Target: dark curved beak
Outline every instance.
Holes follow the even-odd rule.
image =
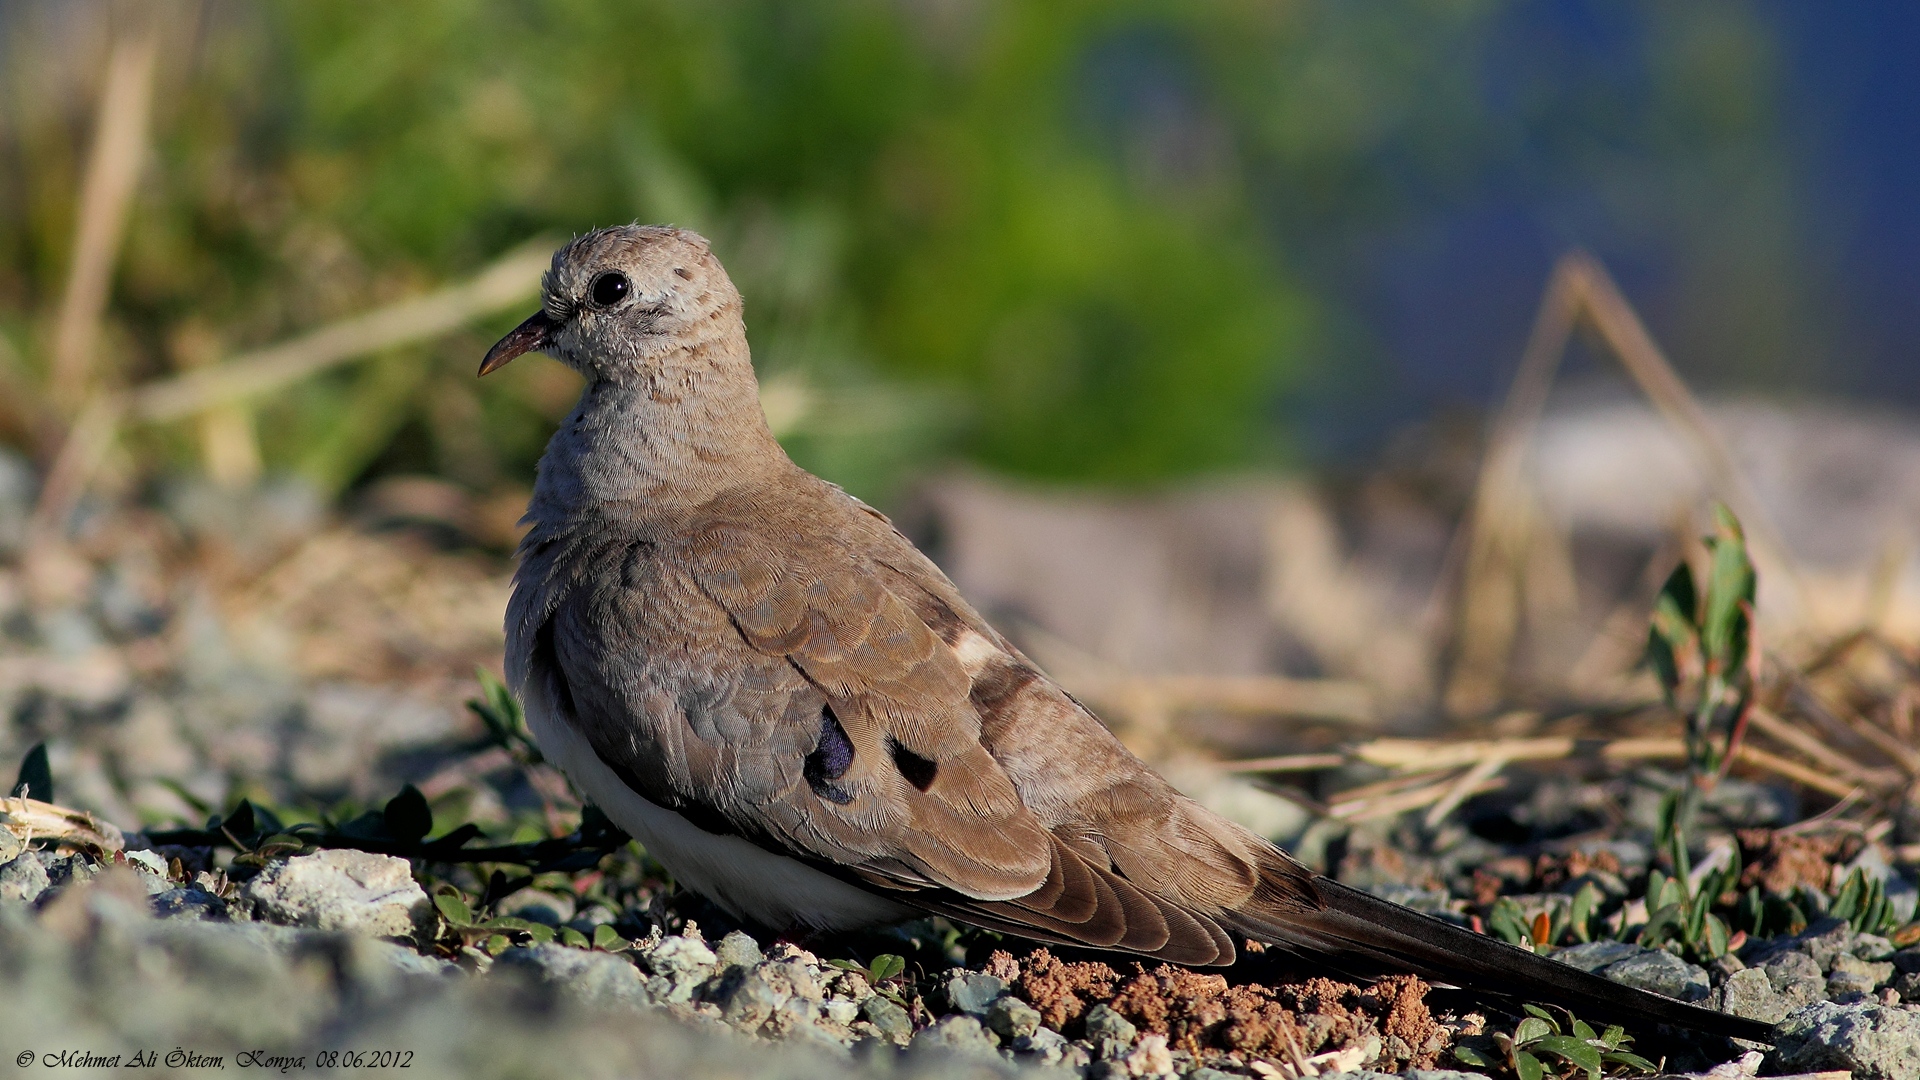
[[[555,325],[544,309],[530,316],[494,345],[487,353],[478,371],[478,376],[484,376],[502,367],[520,355],[546,348]]]

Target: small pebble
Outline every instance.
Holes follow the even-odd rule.
[[[726,935],[713,950],[718,968],[723,971],[733,967],[750,968],[762,962],[763,955],[756,941],[749,934],[736,930]]]
[[[945,983],[945,995],[949,1008],[976,1017],[984,1017],[992,1004],[1005,990],[1005,981],[990,975],[963,972],[954,974]]]
[[[860,1015],[880,1032],[881,1036],[899,1045],[906,1045],[914,1036],[912,1022],[905,1009],[886,998],[876,994],[865,999],[860,1005]]]
[[[994,1001],[987,1011],[986,1022],[988,1027],[1004,1039],[1015,1040],[1031,1036],[1040,1028],[1042,1018],[1038,1011],[1022,1000],[1011,995],[1004,995]]]

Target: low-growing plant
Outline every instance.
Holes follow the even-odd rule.
[[[1716,503],[1713,508],[1714,534],[1702,539],[1711,561],[1704,590],[1698,587],[1692,567],[1683,559],[1666,580],[1653,608],[1644,659],[1657,677],[1667,704],[1681,715],[1688,764],[1686,778],[1662,804],[1660,845],[1672,854],[1677,875],[1688,876],[1686,838],[1703,796],[1724,774],[1739,747],[1755,691],[1760,653],[1754,641],[1757,579],[1740,523],[1728,508]]]
[[[1583,1073],[1591,1080],[1614,1076],[1655,1073],[1657,1066],[1627,1049],[1632,1040],[1619,1025],[1610,1026],[1598,1034],[1590,1025],[1568,1014],[1566,1032],[1554,1015],[1539,1006],[1525,1005],[1526,1016],[1512,1032],[1463,1037],[1451,1052],[1459,1061],[1477,1069],[1510,1074],[1522,1080],[1544,1080],[1548,1077],[1569,1078]]]
[[[1704,875],[1697,888],[1690,885],[1687,877],[1667,875],[1657,868],[1650,871],[1646,896],[1647,920],[1634,937],[1637,943],[1650,948],[1672,948],[1690,959],[1703,962],[1726,956],[1733,938],[1733,932],[1726,921],[1711,911],[1718,898],[1732,890],[1738,883],[1741,872],[1740,859],[1736,850],[1728,864]],[[1623,934],[1632,929],[1623,925]]]
[[[1508,897],[1497,897],[1486,919],[1488,932],[1512,944],[1541,949],[1558,945],[1584,943],[1593,940],[1593,931],[1605,899],[1599,888],[1590,881],[1582,883],[1564,910],[1540,911],[1529,920],[1517,903]]]
[[[847,959],[838,959],[829,961],[830,966],[862,975],[870,986],[878,986],[882,983],[898,977],[903,974],[906,968],[906,960],[897,954],[879,954],[866,964]]]
[[[523,766],[541,763],[544,758],[526,725],[522,707],[509,689],[489,671],[483,667],[475,669],[481,688],[481,696],[467,701],[466,706],[486,727],[490,741],[506,750]]]

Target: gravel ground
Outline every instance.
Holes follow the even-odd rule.
[[[1117,965],[996,949],[983,964],[893,975],[835,965],[792,943],[768,943],[738,930],[710,939],[693,923],[596,948],[550,941],[489,950],[456,943],[405,859],[338,849],[272,860],[246,877],[189,869],[177,850],[136,849],[110,862],[79,853],[22,850],[0,869],[0,1035],[9,1053],[183,1051],[237,1062],[242,1054],[327,1068],[329,1052],[412,1054],[412,1067],[462,1076],[990,1075],[1133,1077],[1295,1076],[1362,1069],[1397,1073],[1443,1066],[1455,1038],[1491,1028],[1482,1014],[1434,1014],[1420,980],[1396,977],[1367,988],[1318,978],[1267,986],[1163,965]],[[1560,951],[1559,958],[1613,979],[1781,1025],[1767,1071],[1847,1070],[1877,1080],[1920,1076],[1920,952],[1824,919],[1797,936],[1760,941],[1703,969],[1665,952],[1607,940]],[[532,893],[511,910],[584,933],[606,925],[570,912],[564,895]]]
[[[897,1076],[1286,1077],[1364,1070],[1401,1074],[1458,1066],[1449,1051],[1460,1038],[1512,1030],[1517,1019],[1402,977],[1363,987],[1249,961],[1224,975],[1055,954],[932,922],[861,940],[778,943],[743,933],[628,847],[588,868],[501,881],[466,867],[290,844],[257,853],[157,845],[137,831],[120,857],[52,848],[0,827],[0,1061],[35,1053],[21,1073],[61,1067],[59,1055],[198,1054],[233,1068],[314,1069],[396,1067],[386,1052],[413,1054],[407,1067],[461,1076]],[[167,486],[146,503],[91,506],[65,559],[28,568],[16,547],[31,477],[0,457],[0,762],[46,743],[59,800],[129,829],[195,826],[246,797],[292,821],[343,823],[414,783],[442,823],[475,823],[496,843],[566,834],[581,813],[556,773],[488,740],[486,726],[463,708],[476,664],[497,664],[507,565],[500,557],[328,520],[293,488],[242,499],[193,485]],[[1876,830],[1854,821],[1806,821],[1793,789],[1729,779],[1706,808],[1699,854],[1739,852],[1740,885],[1798,905],[1807,922],[1801,933],[1741,941],[1730,956],[1697,965],[1676,952],[1606,939],[1560,951],[1561,958],[1618,981],[1779,1024],[1779,1046],[1721,1076],[1845,1069],[1866,1078],[1920,1077],[1920,926],[1913,921],[1920,812]],[[1584,886],[1602,897],[1602,929],[1625,933],[1644,919],[1658,794],[1673,778],[1643,768],[1599,776],[1528,774],[1427,828],[1414,814],[1363,826],[1332,821],[1244,782],[1201,773],[1189,787],[1343,881],[1463,924],[1485,923],[1498,906],[1558,921]],[[1838,883],[1856,869],[1882,883],[1893,917],[1885,937],[1824,917]],[[452,889],[500,925],[500,932],[449,923],[434,898]],[[1703,1070],[1715,1062],[1680,1054],[1670,1065]]]

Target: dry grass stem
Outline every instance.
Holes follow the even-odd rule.
[[[0,826],[23,841],[50,840],[71,846],[89,847],[109,854],[125,848],[124,836],[117,827],[88,813],[28,798],[0,797]]]
[[[542,237],[512,250],[468,281],[337,322],[281,344],[236,357],[225,363],[191,371],[145,385],[131,394],[130,415],[143,421],[160,422],[181,418],[211,407],[270,392],[357,357],[439,336],[475,319],[491,315],[535,295],[541,276],[550,261],[553,241]]]
[[[1698,404],[1602,265],[1578,250],[1561,258],[1549,279],[1521,365],[1493,427],[1470,510],[1462,525],[1468,538],[1454,605],[1455,661],[1446,683],[1444,706],[1455,717],[1484,715],[1500,702],[1524,613],[1547,630],[1559,624],[1570,605],[1564,546],[1526,480],[1526,455],[1575,323],[1583,318],[1592,325],[1642,392],[1695,455],[1715,492],[1745,520],[1752,545],[1775,581],[1784,581],[1800,607],[1805,608],[1805,592],[1783,539]]]
[[[129,9],[130,17],[116,36],[109,60],[90,156],[81,191],[71,259],[54,330],[50,377],[51,394],[56,405],[77,410],[91,392],[93,356],[129,209],[145,154],[157,48],[158,20],[145,4]]]

